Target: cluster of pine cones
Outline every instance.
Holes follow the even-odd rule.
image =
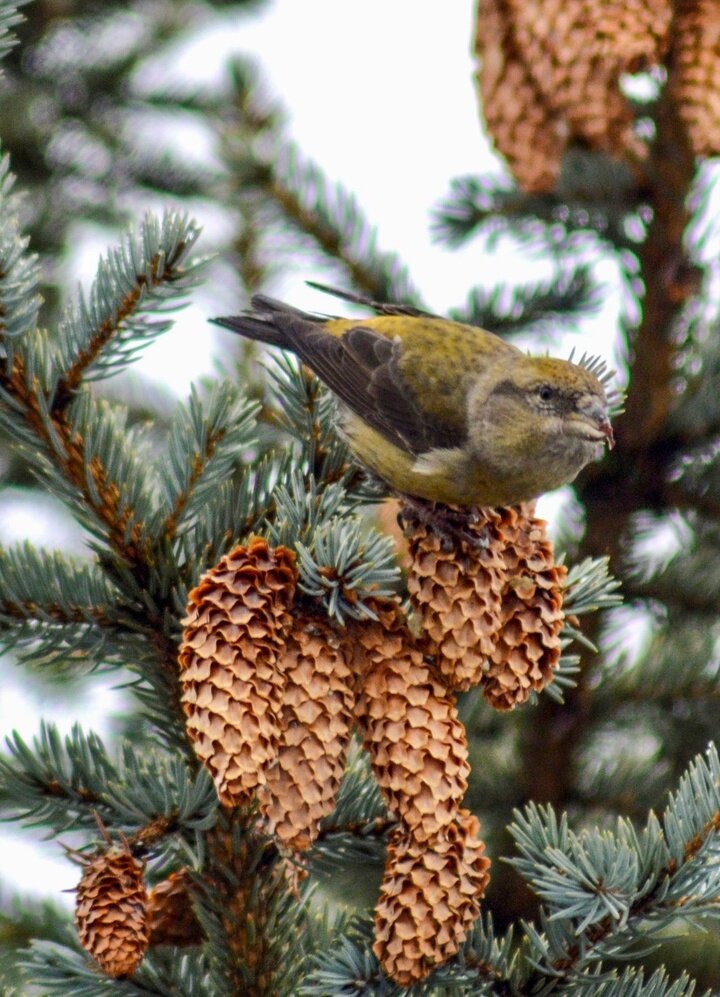
[[[552,190],[558,181],[564,149],[572,142],[619,159],[643,159],[648,148],[635,131],[633,109],[619,87],[621,76],[662,66],[667,74],[667,90],[686,128],[693,153],[705,156],[720,154],[720,83],[716,70],[720,53],[720,10],[715,0],[479,0],[475,51],[480,62],[477,77],[487,128],[521,188],[532,193]]]
[[[375,950],[386,972],[401,985],[410,985],[457,952],[475,918],[489,878],[489,866],[477,819],[462,807],[469,771],[467,740],[453,694],[479,684],[487,701],[497,709],[509,710],[551,680],[560,655],[564,567],[556,565],[543,523],[529,506],[485,511],[471,526],[481,543],[451,542],[418,521],[406,518],[409,553],[408,585],[414,618],[412,632],[398,600],[376,599],[368,606],[375,618],[334,625],[313,601],[297,597],[294,553],[258,538],[236,548],[206,573],[190,595],[180,656],[182,699],[193,748],[212,775],[222,805],[231,809],[257,801],[265,829],[285,852],[297,853],[311,846],[336,802],[352,732],[360,733],[393,822],[376,916]],[[181,924],[183,936],[197,937],[187,925],[187,882],[172,878],[147,895],[141,865],[124,847],[111,848],[87,864],[78,892],[77,921],[82,942],[109,975],[124,975],[135,970],[148,946],[168,937],[167,923]]]
[[[227,807],[245,806],[256,798],[268,830],[284,848],[300,852],[313,844],[323,820],[334,808],[352,732],[357,728],[369,753],[375,775],[394,821],[376,916],[376,952],[387,972],[399,983],[411,984],[457,951],[475,917],[488,880],[488,865],[476,818],[461,807],[469,773],[467,741],[452,694],[479,684],[488,702],[499,709],[510,709],[550,681],[559,658],[564,568],[556,565],[544,525],[528,507],[486,511],[472,526],[484,543],[454,545],[419,522],[406,523],[410,551],[409,590],[420,636],[413,636],[398,600],[375,600],[370,606],[376,620],[350,620],[345,627],[334,626],[311,601],[297,598],[294,553],[258,538],[238,547],[207,572],[190,596],[180,660],[183,701],[189,733],[197,753],[212,774],[221,803]]]

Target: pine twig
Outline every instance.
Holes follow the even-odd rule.
[[[118,334],[123,324],[136,310],[143,296],[148,289],[167,285],[174,280],[176,266],[186,254],[188,247],[186,241],[179,241],[175,247],[172,255],[166,259],[163,253],[159,252],[150,259],[147,273],[136,273],[135,278],[135,286],[126,293],[112,315],[108,316],[98,327],[94,335],[77,356],[72,364],[57,383],[51,407],[53,414],[58,415],[66,408],[80,384],[84,374],[97,358],[105,346]]]

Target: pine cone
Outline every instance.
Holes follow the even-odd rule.
[[[392,813],[400,817],[418,840],[425,840],[452,822],[466,790],[469,770],[465,732],[454,703],[443,686],[433,677],[419,649],[413,646],[396,605],[386,603],[374,606],[381,621],[356,623],[348,628],[348,639],[355,652],[354,671],[361,676],[362,687],[359,695],[356,716],[371,758],[373,770]]]
[[[616,74],[641,72],[660,64],[667,51],[672,13],[672,0],[584,0],[578,16],[578,26],[584,28],[594,55],[613,67]]]
[[[668,86],[681,118],[685,123],[693,153],[698,156],[720,156],[720,8],[716,0],[679,0],[674,25]]]
[[[634,133],[632,108],[618,87],[621,74],[659,65],[667,47],[672,9],[670,0],[479,0],[476,50],[482,61],[478,76],[488,128],[522,188],[530,192],[552,189],[559,174],[561,157],[567,143],[575,138],[616,158],[646,155],[646,146]]]
[[[532,505],[521,506],[495,510],[498,534],[504,537],[503,549],[505,584],[502,597],[501,622],[488,670],[483,679],[483,693],[488,702],[498,710],[508,710],[526,701],[532,690],[540,691],[552,678],[560,657],[561,649],[560,633],[564,618],[562,609],[563,597],[562,583],[566,575],[565,566],[555,564],[552,544],[547,535],[545,522],[532,516]]]
[[[187,870],[181,870],[170,875],[150,892],[147,903],[147,917],[150,946],[167,945],[176,947],[198,945],[202,940],[202,930],[193,910],[190,892],[190,878]]]
[[[607,66],[616,81],[622,73],[632,73],[647,69],[660,63],[666,51],[672,10],[671,0],[500,0],[505,5],[519,51],[541,91],[554,107],[559,107],[558,97],[566,86],[572,66],[581,63]]]
[[[306,849],[316,837],[321,819],[333,809],[344,767],[346,751],[353,723],[352,712],[354,703],[353,678],[336,635],[326,620],[299,618],[294,624],[278,662],[286,681],[279,718],[281,736],[276,762],[266,770],[266,783],[259,792],[260,808],[269,820],[271,831],[285,844],[294,849]]]
[[[463,809],[452,824],[442,830],[432,839],[420,842],[401,825],[393,831],[389,842],[384,876],[376,912],[374,951],[387,974],[401,986],[410,986],[425,977],[434,967],[455,955],[479,913],[479,904],[489,881],[489,861],[484,853],[486,847],[478,837],[479,821]]]
[[[421,619],[423,650],[435,657],[436,667],[450,690],[465,690],[479,683],[488,666],[501,622],[501,596],[504,585],[503,541],[493,529],[493,510],[479,510],[479,519],[468,522],[468,530],[486,537],[489,545],[473,547],[463,542],[454,547],[448,545],[442,536],[407,516],[406,525],[411,561],[408,576],[408,589],[412,604]]]
[[[277,666],[277,658],[291,621],[289,610],[293,600],[296,582],[293,553],[284,547],[270,548],[265,540],[253,539],[248,546],[238,546],[205,574],[196,588],[190,593],[180,658],[183,707],[188,718],[187,727],[196,752],[212,774],[221,803],[229,806],[246,804],[264,781],[266,767],[274,761],[279,735],[278,715],[282,697],[283,677]]]
[[[507,159],[508,167],[522,189],[528,192],[552,191],[557,182],[567,138],[567,128],[539,88],[518,48],[504,0],[479,0],[475,47],[479,65],[476,75],[482,108],[487,129],[499,151]]]
[[[81,943],[107,975],[114,977],[128,976],[134,973],[140,964],[148,945],[148,931],[146,911],[147,893],[143,877],[144,867],[125,849],[113,849],[98,856],[86,865],[77,890],[75,918]]]

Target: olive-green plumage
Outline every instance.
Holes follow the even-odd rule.
[[[359,460],[399,492],[425,499],[464,506],[491,506],[515,504],[572,481],[584,465],[600,456],[603,442],[613,443],[604,386],[589,369],[571,362],[547,357],[531,357],[485,330],[417,312],[404,306],[372,305],[384,313],[365,319],[321,318],[259,295],[252,298],[253,312],[213,321],[250,338],[293,351],[327,384],[340,401],[340,427]]]

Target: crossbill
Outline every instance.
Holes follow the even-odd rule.
[[[525,501],[572,481],[585,465],[601,456],[604,444],[614,445],[605,389],[593,370],[568,360],[530,356],[486,330],[430,315],[405,306],[369,304],[382,313],[363,319],[332,318],[309,314],[264,295],[255,295],[249,312],[212,321],[243,336],[294,352],[333,392],[339,401],[339,428],[359,461],[397,491],[407,496],[464,507],[509,505]],[[347,293],[330,291],[343,298],[363,301]]]

